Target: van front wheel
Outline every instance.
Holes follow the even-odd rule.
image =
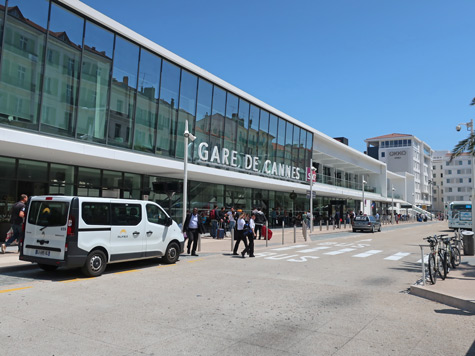
[[[92,250],[87,257],[85,265],[82,267],[82,271],[86,276],[95,277],[100,276],[104,271],[106,267],[107,262],[105,254],[100,250]]]
[[[178,245],[174,242],[173,242],[168,245],[165,255],[163,257],[164,262],[167,264],[173,264],[178,260],[180,252],[180,249]]]

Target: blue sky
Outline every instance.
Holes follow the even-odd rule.
[[[360,151],[367,149],[363,139],[391,133],[413,134],[430,145],[435,150],[450,149],[468,135],[468,131],[456,132],[455,127],[458,123],[466,122],[475,116],[475,106],[468,106],[475,95],[475,0],[391,0],[295,0],[291,2],[278,0],[203,1],[165,0],[141,0],[132,2],[112,0],[81,0],[99,11],[182,57],[280,110],[332,137],[344,136],[349,138],[350,146]]]

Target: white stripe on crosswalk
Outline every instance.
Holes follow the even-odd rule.
[[[409,253],[399,252],[391,256],[385,258],[385,260],[399,260],[411,254]]]
[[[282,254],[280,255],[271,256],[267,257],[264,257],[264,259],[277,260],[285,259],[299,256],[297,255],[292,255]]]
[[[348,252],[354,251],[356,249],[350,248],[345,248],[347,249],[336,250],[338,251],[333,251],[325,253],[327,255],[335,255],[342,254]]]
[[[429,255],[425,255],[424,258],[424,263],[427,264],[428,264],[428,261]],[[417,262],[417,263],[421,263],[421,259],[420,258]]]
[[[294,249],[299,248],[306,247],[309,245],[292,245],[294,246],[280,247],[282,248],[271,249],[274,251],[282,251]]]
[[[369,250],[369,251],[352,256],[352,257],[356,257],[363,258],[371,256],[382,252],[382,250]]]
[[[314,252],[320,250],[327,249],[331,248],[328,246],[321,246],[319,247],[308,249],[297,251],[297,252],[301,253],[305,253]]]

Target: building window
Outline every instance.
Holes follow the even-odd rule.
[[[20,39],[19,46],[21,50],[25,50],[25,51],[27,50],[28,42],[28,38],[24,37],[25,36],[20,36]]]
[[[19,64],[17,74],[18,84],[19,86],[23,86],[25,80],[26,68],[20,65]]]
[[[385,152],[381,152],[381,156],[382,158],[385,157]]]
[[[461,165],[463,164],[463,161],[458,161],[458,164]]]

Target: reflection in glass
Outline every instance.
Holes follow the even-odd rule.
[[[86,26],[84,43],[84,47],[80,85],[79,104],[77,128],[77,137],[84,140],[101,142],[105,142],[107,104],[109,91],[110,75],[112,68],[112,54],[114,35],[110,32],[87,21]]]
[[[72,166],[57,164],[50,164],[49,190],[48,194],[74,195],[74,167]]]
[[[285,148],[286,126],[286,122],[284,119],[280,118],[279,117],[277,142],[276,155],[276,162],[279,163],[284,163]]]
[[[247,153],[253,156],[257,156],[258,152],[259,134],[259,115],[260,111],[258,107],[254,105],[250,105],[249,124],[248,140],[247,149]]]
[[[226,101],[226,92],[218,87],[214,85],[213,96],[212,117],[210,131],[210,150],[214,146],[222,147],[223,138],[224,134],[224,120]]]
[[[269,138],[268,155],[268,159],[272,161],[275,161],[276,157],[275,158],[275,154],[277,147],[277,137],[278,123],[278,119],[275,115],[271,114],[270,113],[269,126]]]
[[[78,189],[78,195],[83,196],[99,196],[100,192],[101,180],[101,173],[100,169],[87,168],[83,167],[78,167],[78,178],[77,182],[78,186],[77,191]]]
[[[270,135],[269,126],[269,116],[270,118],[269,112],[265,111],[266,110],[261,110],[260,115],[259,130],[258,141],[259,139],[258,148],[258,154],[260,162],[265,162],[268,158],[269,147],[271,139]]]
[[[185,121],[188,120],[188,129],[191,133],[194,125],[196,106],[197,84],[197,77],[186,70],[182,70],[180,93],[180,97],[177,128],[176,135],[176,158],[184,158],[184,138],[183,134],[185,130]],[[191,161],[192,157],[191,155],[192,151],[193,143],[189,141],[188,159]]]
[[[299,157],[299,144],[301,128],[297,126],[294,126],[293,133],[293,138],[291,154],[291,161],[293,166],[300,168],[300,169],[305,171],[305,166],[300,164]],[[300,174],[301,178],[302,180],[302,174]]]
[[[82,36],[84,24],[84,19],[77,16],[53,3],[51,7],[50,29],[46,54],[46,66],[43,84],[43,96],[41,122],[41,131],[53,133],[68,136],[73,136],[75,127],[74,121],[77,101],[80,58],[82,43]]]
[[[43,63],[44,48],[48,14],[49,2],[45,0],[10,0],[8,6],[8,19],[5,27],[4,42],[2,50],[2,69],[0,87],[0,122],[12,125],[34,129],[38,128],[38,116],[40,80]]]
[[[0,155],[0,168],[1,166],[0,173],[0,178],[10,179],[14,179],[16,176],[15,171],[16,173],[16,161],[14,158],[2,157]]]
[[[112,89],[110,101],[110,110],[108,134],[108,143],[116,146],[131,147],[131,136],[135,91],[137,83],[137,76],[139,47],[121,37],[116,36],[112,83]]]
[[[47,162],[42,162],[29,160],[19,159],[18,162],[18,176],[19,180],[25,181],[46,182],[48,181],[47,172]]]
[[[151,53],[144,49],[141,49],[140,61],[139,80],[137,94],[137,101],[135,117],[135,139],[134,148],[141,151],[154,152],[158,106],[159,90],[161,63],[161,58]]]
[[[1,0],[0,3],[0,39],[2,38],[3,34],[3,30],[4,16],[4,0]],[[0,51],[2,45],[1,40],[0,41]]]
[[[245,154],[247,144],[249,124],[249,114],[250,104],[246,101],[240,99],[239,104],[239,113],[237,129],[238,130],[237,135],[237,146],[236,151],[241,155]]]
[[[238,97],[228,92],[226,100],[226,110],[224,128],[224,147],[231,151],[235,150],[236,146],[236,134],[238,115],[238,109],[239,101]]]
[[[306,137],[307,131],[303,129],[301,129],[301,133],[299,143],[299,162],[301,163],[298,165],[306,171],[306,167],[310,167],[310,156],[307,161],[305,145],[306,147]]]
[[[284,156],[285,160],[285,164],[291,166],[292,164],[292,152],[293,134],[294,126],[291,122],[286,122],[286,129],[285,150]]]
[[[211,113],[212,95],[213,88],[212,84],[200,78],[199,80],[198,87],[197,104],[196,121],[194,133],[196,139],[194,142],[194,149],[193,160],[195,163],[199,159],[197,151],[200,143],[203,142],[209,143],[209,133]]]
[[[122,185],[123,193],[123,198],[128,199],[141,199],[141,175],[137,174],[129,173],[124,173],[124,180]]]
[[[175,130],[177,115],[178,97],[180,77],[180,68],[165,60],[163,60],[159,107],[159,117],[157,137],[157,145],[156,149],[158,154],[165,156],[170,156],[174,155],[175,140],[171,135]]]

